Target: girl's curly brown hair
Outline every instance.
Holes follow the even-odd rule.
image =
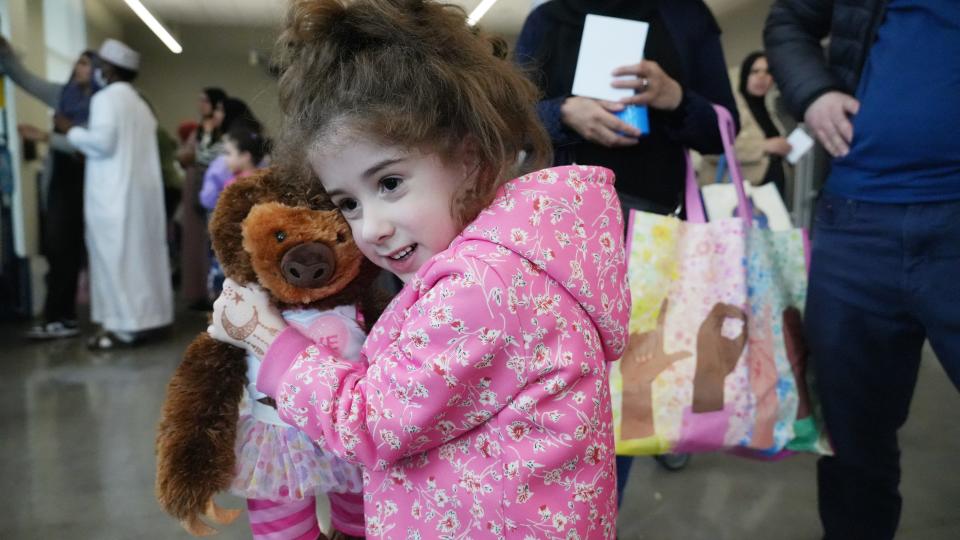
[[[453,200],[452,215],[464,226],[492,201],[496,189],[510,178],[548,165],[552,158],[549,138],[539,121],[535,108],[540,92],[507,58],[506,43],[467,25],[465,12],[459,7],[426,0],[292,0],[277,48],[277,64],[280,69],[279,94],[284,120],[278,159],[305,164],[305,152],[327,136],[342,133],[342,128],[376,138],[386,144],[438,153],[449,161],[466,140],[476,144],[479,164],[472,182],[465,182]]]

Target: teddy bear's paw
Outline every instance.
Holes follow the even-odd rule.
[[[237,519],[243,511],[239,509],[229,509],[218,506],[213,499],[210,499],[207,504],[204,513],[205,516],[214,522],[220,525],[228,525]]]
[[[228,525],[237,519],[243,511],[239,509],[228,509],[220,507],[211,499],[208,500],[202,515],[219,525]],[[201,537],[216,535],[219,531],[199,519],[199,515],[194,515],[181,521],[182,527],[189,533],[194,536]]]
[[[219,532],[199,519],[199,516],[195,515],[180,521],[181,525],[190,535],[198,537],[203,537],[215,535]]]

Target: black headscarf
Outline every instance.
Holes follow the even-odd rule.
[[[746,102],[751,113],[762,130],[766,138],[778,137],[782,135],[774,123],[766,106],[765,96],[754,96],[747,90],[747,83],[754,63],[761,58],[765,58],[765,53],[757,51],[748,55],[742,63],[738,90]],[[763,183],[774,182],[783,195],[784,191],[785,176],[781,157],[777,155],[771,155],[768,167],[764,174]]]
[[[69,80],[63,87],[57,107],[57,112],[67,117],[73,123],[79,125],[86,125],[89,117],[89,106],[92,95],[100,89],[93,75],[93,65],[97,57],[95,51],[87,50],[80,55],[87,58],[91,64],[91,73],[88,85],[82,86],[75,81],[76,64]]]
[[[754,64],[758,59],[767,57],[762,51],[757,51],[748,55],[744,60],[741,67],[738,90],[746,102],[753,116],[764,133],[765,137],[770,138],[782,135],[773,122],[766,105],[765,96],[754,96],[748,91],[747,86],[750,73]]]

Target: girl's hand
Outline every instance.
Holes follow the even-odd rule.
[[[588,141],[608,147],[622,147],[637,144],[640,131],[616,117],[613,113],[624,109],[623,104],[574,96],[565,100],[561,107],[561,121],[575,131]]]
[[[611,85],[616,88],[627,88],[636,90],[635,95],[619,100],[624,104],[648,105],[653,108],[669,111],[678,109],[683,97],[683,91],[679,83],[664,72],[657,62],[644,60],[637,64],[619,67],[612,74],[617,77],[634,75],[635,79],[630,78],[621,80],[615,80]]]
[[[229,278],[224,281],[223,291],[214,304],[212,322],[207,331],[211,337],[244,349],[262,359],[278,334],[287,326],[276,307],[272,303],[266,291],[257,285],[241,286]]]
[[[783,157],[787,156],[791,152],[792,147],[784,137],[772,137],[765,140],[763,146],[764,152],[771,155],[775,155]]]

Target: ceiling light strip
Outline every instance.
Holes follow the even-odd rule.
[[[182,47],[177,41],[139,0],[123,0],[130,8],[173,53],[178,54],[182,53]]]
[[[472,26],[476,25],[479,21],[496,2],[498,0],[484,0],[469,14],[467,21],[468,25]]]

